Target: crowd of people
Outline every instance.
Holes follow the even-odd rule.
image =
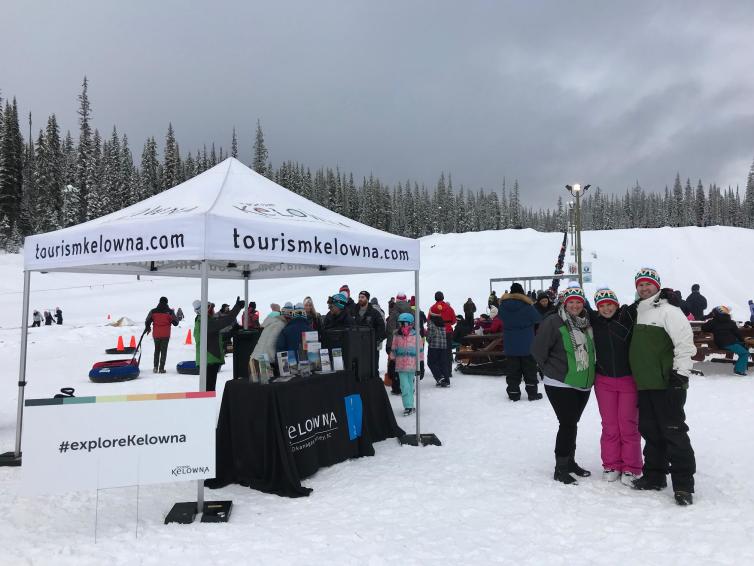
[[[54,324],[61,325],[63,324],[63,313],[60,307],[57,307],[53,310],[45,310],[41,312],[38,310],[33,310],[31,327],[40,327],[44,324],[46,326],[50,326]]]

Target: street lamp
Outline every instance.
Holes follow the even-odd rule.
[[[576,234],[576,253],[579,284],[583,289],[582,260],[581,235],[580,201],[581,195],[589,189],[591,185],[588,184],[582,187],[579,183],[571,185],[565,185],[565,187],[575,198]]]

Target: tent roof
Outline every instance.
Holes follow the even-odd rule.
[[[25,269],[36,271],[67,271],[200,277],[200,261],[208,259],[212,278],[243,278],[246,274],[252,279],[419,270],[419,241],[384,232],[342,216],[278,185],[255,172],[233,157],[181,184],[114,213],[65,229],[27,237],[24,245]]]

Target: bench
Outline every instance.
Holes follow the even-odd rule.
[[[490,334],[486,335],[469,335],[461,338],[458,349],[456,351],[455,358],[457,362],[476,363],[491,362],[497,360],[501,360],[505,358],[502,345],[502,334]]]
[[[730,351],[718,348],[715,344],[713,334],[701,331],[700,325],[691,325],[694,332],[694,343],[697,349],[696,355],[692,356],[692,360],[699,362],[703,362],[708,356],[715,355],[719,355],[724,356],[721,358],[714,358],[710,360],[711,362],[722,363],[734,363],[734,354]],[[754,337],[754,329],[750,328],[740,328],[741,333],[744,338]],[[753,362],[749,361],[749,367],[754,366]]]

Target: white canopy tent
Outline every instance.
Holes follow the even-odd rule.
[[[173,188],[109,215],[61,230],[27,237],[24,246],[24,283],[17,428],[14,458],[20,459],[27,344],[30,273],[56,271],[189,277],[201,278],[202,312],[207,313],[208,278],[245,280],[245,296],[248,303],[248,280],[255,279],[401,271],[414,271],[417,303],[419,290],[420,246],[418,241],[393,235],[356,222],[310,201],[261,176],[234,158],[229,158],[211,169]],[[207,333],[206,317],[202,317],[200,348],[200,390],[206,390]],[[199,511],[203,498],[203,487],[199,481]],[[417,403],[417,439],[419,435],[419,408]]]

